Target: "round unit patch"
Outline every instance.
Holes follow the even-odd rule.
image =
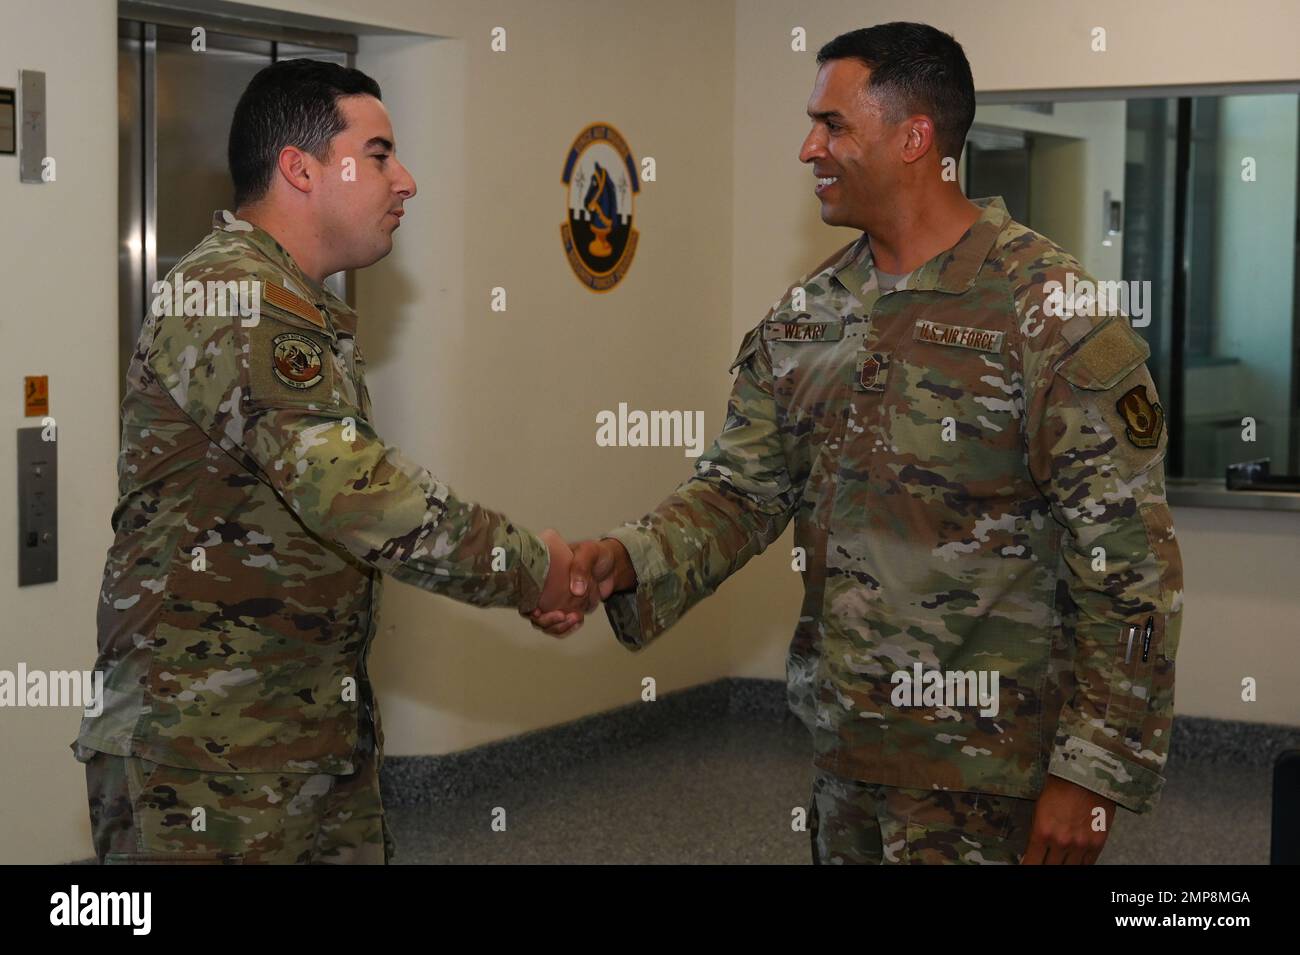
[[[625,139],[612,127],[602,122],[587,126],[575,139],[566,160],[562,176],[568,215],[561,227],[562,240],[570,266],[580,281],[592,291],[603,292],[614,288],[628,271],[636,250],[638,234],[633,227],[634,196],[639,190],[639,180],[634,159]]]
[[[295,333],[281,333],[272,340],[273,358],[272,364],[276,378],[288,387],[301,390],[311,388],[323,380],[323,353],[321,347],[309,337]]]

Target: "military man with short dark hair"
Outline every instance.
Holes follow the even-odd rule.
[[[966,200],[953,173],[976,108],[969,64],[954,38],[923,24],[891,23],[839,36],[822,48],[801,160],[811,165],[824,221],[864,232],[788,291],[744,339],[731,367],[738,370],[723,430],[690,479],[643,519],[575,547],[573,591],[598,591],[618,640],[631,649],[643,648],[795,523],[795,543],[806,556],[805,597],[786,666],[790,704],[813,731],[816,772],[809,815],[815,862],[1091,863],[1101,851],[1117,804],[1139,813],[1155,807],[1168,754],[1183,583],[1162,473],[1168,433],[1146,361],[1150,349],[1125,318],[1055,300],[1055,284],[1091,280],[1075,258],[1011,218],[1000,199]],[[574,626],[560,614],[532,613],[534,624],[560,635]]]
[[[383,575],[478,606],[555,607],[568,600],[568,547],[551,531],[538,537],[499,514],[462,499],[374,430],[355,313],[322,283],[332,272],[368,266],[388,253],[415,182],[396,156],[395,138],[375,81],[358,71],[312,60],[289,60],[255,75],[235,110],[229,148],[236,212],[218,211],[211,232],[159,285],[130,366],[122,416],[118,503],[99,605],[99,659],[106,685],[103,714],[84,720],[74,751],[86,765],[95,853],[106,862],[386,862],[393,850],[378,792],[383,734],[366,664],[374,636]]]

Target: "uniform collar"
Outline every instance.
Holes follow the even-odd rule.
[[[981,210],[980,216],[954,245],[920,266],[901,281],[896,290],[931,290],[952,293],[959,293],[971,288],[997,237],[1011,219],[1001,196],[972,200]],[[877,282],[868,236],[865,232],[835,269],[834,276],[846,289],[855,295],[876,290]]]
[[[358,320],[356,313],[341,299],[332,292],[328,287],[322,286],[321,302],[329,312],[336,329],[354,337],[356,335]]]
[[[336,329],[355,336],[357,326],[357,317],[354,311],[322,284],[306,276],[288,251],[268,232],[248,221],[239,219],[229,210],[216,210],[213,214],[213,229],[238,235],[256,247],[258,251],[285,275],[289,290],[310,302],[327,310]]]

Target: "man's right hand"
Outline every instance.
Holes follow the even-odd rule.
[[[570,568],[570,592],[576,597],[586,597],[585,612],[592,612],[613,593],[634,589],[637,583],[636,573],[626,549],[619,541],[611,538],[582,541],[572,546],[573,558]],[[545,613],[538,609],[529,614],[534,627],[554,636],[562,636],[581,627],[582,621],[573,622],[572,617],[559,610]]]
[[[568,624],[564,629],[548,629],[548,633],[561,637],[571,629],[576,630],[581,624],[585,612],[584,603],[571,594],[572,550],[559,533],[550,527],[537,535],[548,549],[550,560],[546,579],[532,614],[540,614],[545,610],[547,616]],[[520,609],[520,613],[526,616],[530,613]]]

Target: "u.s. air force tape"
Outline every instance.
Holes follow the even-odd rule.
[[[767,321],[763,327],[764,341],[797,342],[823,342],[840,340],[843,335],[843,322],[781,321]]]
[[[970,327],[946,325],[923,320],[916,323],[913,339],[937,344],[954,346],[995,353],[1001,351],[1005,332]]]

